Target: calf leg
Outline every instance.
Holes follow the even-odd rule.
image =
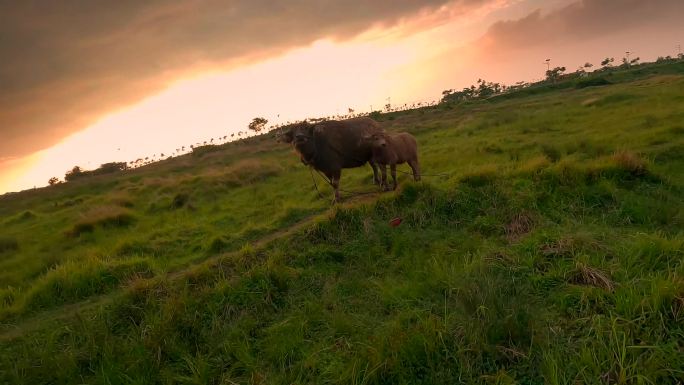
[[[414,180],[416,181],[420,181],[421,179],[420,171],[420,167],[417,159],[408,162],[413,172]]]
[[[390,167],[392,177],[393,181],[393,190],[396,190],[397,186],[396,168],[396,164],[391,164]]]
[[[376,163],[375,162],[371,160],[369,163],[372,168],[373,172],[373,183],[380,186],[381,182],[378,175],[378,167]]]

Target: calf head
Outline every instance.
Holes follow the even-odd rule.
[[[385,134],[380,132],[381,133],[375,133],[363,136],[362,139],[364,142],[369,144],[374,148],[383,148],[387,146],[387,139]]]

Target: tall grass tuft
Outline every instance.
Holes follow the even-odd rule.
[[[581,285],[587,285],[597,287],[610,292],[614,291],[615,285],[613,282],[605,273],[598,269],[589,266],[578,261],[574,270],[570,273],[569,282]]]
[[[135,218],[131,212],[124,208],[116,206],[102,206],[91,210],[81,216],[78,220],[67,233],[68,236],[77,237],[84,233],[86,233],[94,231],[96,227],[125,227],[135,223]]]
[[[4,312],[0,312],[0,318],[23,312],[44,308],[50,308],[62,304],[69,303],[95,295],[104,293],[124,282],[135,277],[148,277],[152,276],[152,270],[147,261],[140,258],[135,258],[126,260],[110,261],[94,258],[90,258],[84,261],[73,261],[62,264],[50,270],[39,279],[21,295],[15,295],[12,306]]]
[[[611,158],[615,165],[624,171],[635,177],[643,176],[647,174],[648,170],[646,161],[642,159],[639,155],[631,151],[622,150],[617,152],[613,154],[612,158]]]

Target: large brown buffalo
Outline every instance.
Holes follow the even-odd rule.
[[[363,117],[339,121],[325,121],[317,123],[304,122],[291,125],[279,136],[279,140],[287,143],[291,143],[300,156],[303,163],[312,167],[326,175],[329,179],[334,189],[334,202],[339,201],[339,183],[342,168],[350,168],[359,167],[369,162],[373,170],[375,184],[379,184],[378,171],[376,165],[372,160],[372,143],[360,139],[366,136],[383,131],[377,122],[369,118]]]

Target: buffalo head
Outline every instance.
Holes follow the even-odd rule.
[[[307,122],[302,122],[287,126],[276,137],[278,142],[292,143],[296,145],[305,143],[313,138],[313,125]]]

